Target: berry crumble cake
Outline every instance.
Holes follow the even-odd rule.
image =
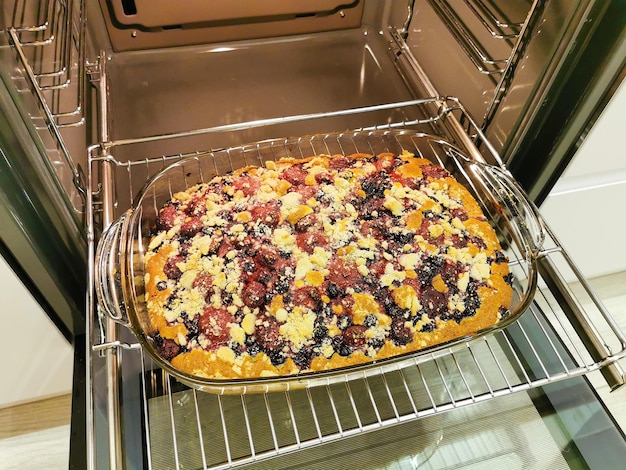
[[[192,375],[215,379],[253,378],[290,375],[335,369],[375,361],[419,350],[478,332],[507,318],[512,294],[510,269],[495,233],[473,196],[443,167],[405,152],[399,155],[393,153],[340,155],[269,161],[262,167],[247,167],[177,193],[159,212],[146,256],[146,302],[160,355],[178,369]]]

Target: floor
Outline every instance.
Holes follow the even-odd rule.
[[[0,468],[8,470],[19,469],[46,469],[55,470],[68,468],[69,458],[70,425],[71,407],[71,394],[56,397],[8,408],[0,409]]]
[[[70,415],[71,398],[69,394],[0,410],[0,468],[8,470],[18,469],[22,470],[43,469],[55,470],[67,468],[69,459]],[[626,272],[594,279],[590,282],[593,288],[622,329],[626,332]],[[589,378],[622,429],[626,431],[626,386],[611,393],[599,373],[591,373]],[[574,285],[572,289],[577,290],[580,286]]]

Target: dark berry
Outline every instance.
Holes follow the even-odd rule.
[[[480,307],[482,302],[480,297],[478,293],[478,285],[475,281],[470,281],[467,288],[466,295],[464,302],[465,307],[464,314],[466,316],[473,316]]]
[[[432,279],[439,273],[440,268],[444,265],[445,261],[437,257],[429,256],[424,259],[418,273],[418,278],[421,283],[425,285],[428,285],[432,283]]]
[[[390,235],[391,239],[395,242],[401,245],[405,245],[410,243],[413,241],[414,235],[413,233],[409,232],[391,232]]]
[[[246,347],[245,351],[251,356],[254,357],[259,353],[261,349],[259,345],[255,342],[252,342],[249,344],[246,343]]]
[[[206,207],[206,201],[203,196],[198,196],[193,199],[188,203],[186,208],[185,213],[191,216],[199,217],[206,213],[207,208]]]
[[[391,326],[391,337],[396,345],[405,345],[411,342],[413,338],[411,331],[405,325],[404,319],[400,318],[393,318]]]
[[[180,353],[181,349],[179,345],[175,341],[171,339],[166,338],[162,340],[159,346],[159,352],[162,357],[168,361],[170,361]]]
[[[180,232],[180,236],[184,238],[191,238],[201,231],[203,227],[202,221],[198,218],[193,217],[186,222],[181,225]]]
[[[282,364],[286,361],[287,358],[285,354],[281,351],[272,351],[268,353],[271,362],[274,366],[278,366]]]
[[[505,319],[509,317],[511,313],[510,310],[502,306],[499,309],[500,318],[503,319]]]
[[[177,264],[182,262],[185,260],[180,256],[175,256],[168,259],[163,268],[165,274],[169,279],[176,280],[180,278],[182,274],[181,270],[178,268]]]
[[[179,248],[179,254],[184,257],[187,256],[192,245],[192,241],[188,239],[181,236],[179,239],[180,243]]]
[[[328,336],[328,329],[325,325],[320,325],[315,328],[313,336],[314,340],[318,341],[322,341],[324,339]]]
[[[432,287],[424,287],[422,290],[422,296],[421,303],[423,308],[423,312],[431,319],[444,315],[448,310],[448,300],[446,294],[438,291]]]
[[[289,279],[285,278],[287,277],[282,277],[277,280],[274,286],[274,291],[279,294],[284,294],[289,290],[290,284]]]
[[[333,336],[332,345],[334,349],[339,355],[344,357],[349,356],[352,352],[352,348],[344,342],[342,336],[338,336],[334,337]]]
[[[389,186],[389,181],[388,176],[384,173],[373,173],[364,179],[361,184],[362,189],[365,193],[367,198],[377,197],[384,198],[384,192]]]
[[[487,247],[485,241],[481,238],[477,236],[467,236],[468,242],[473,244],[477,247],[481,249],[486,249]]]
[[[376,350],[377,350],[381,349],[384,345],[384,341],[385,340],[381,339],[374,338],[367,342],[368,346],[373,348]]]
[[[243,255],[247,258],[253,258],[257,256],[258,250],[258,249],[251,244],[251,241],[247,240],[246,240],[243,247],[242,251]]]
[[[433,164],[428,165],[424,165],[420,167],[424,176],[429,177],[435,179],[447,178],[450,174],[446,169],[439,165]]]
[[[465,209],[461,208],[453,208],[455,209],[450,209],[450,217],[453,218],[457,218],[462,221],[466,221],[469,217],[467,212]]]
[[[232,320],[232,316],[226,309],[209,306],[205,308],[203,312],[199,317],[197,321],[198,325],[198,332],[203,333],[208,341],[210,342],[209,349],[214,350],[227,343],[230,337],[230,331],[229,324]]]
[[[195,336],[197,335],[199,330],[198,323],[197,319],[193,320],[187,319],[183,322],[188,331],[190,336]]]
[[[353,348],[363,346],[366,342],[366,338],[365,333],[368,328],[363,325],[352,325],[345,330],[342,336],[343,336],[344,343],[348,345]]]
[[[331,158],[329,162],[329,168],[331,169],[340,170],[348,167],[353,163],[348,158],[341,156],[338,156]]]
[[[269,272],[265,270],[258,270],[257,280],[263,284],[267,285],[273,279],[273,275]]]
[[[326,290],[329,297],[329,298],[334,299],[341,295],[343,295],[346,293],[341,289],[334,283],[330,282]]]
[[[496,263],[501,263],[509,261],[507,257],[502,251],[498,250],[495,253],[495,259]]]
[[[313,356],[313,348],[305,346],[296,353],[293,358],[294,363],[301,369],[309,369]]]
[[[300,220],[296,223],[294,227],[296,231],[301,233],[307,231],[316,224],[317,220],[314,214],[310,214],[300,219]]]
[[[293,302],[296,305],[305,307],[310,309],[314,311],[317,311],[321,305],[322,301],[319,293],[315,287],[303,287],[298,289],[297,289],[294,295]]]
[[[256,265],[254,261],[250,259],[245,259],[247,260],[243,261],[242,266],[243,271],[247,273],[251,273],[255,272],[256,268]]]
[[[164,231],[169,231],[175,224],[177,216],[177,208],[173,205],[169,204],[164,207],[160,212],[156,219],[156,226],[157,230]]]
[[[157,290],[162,291],[166,289],[167,287],[167,282],[165,281],[161,281],[156,284]]]
[[[276,353],[283,350],[285,344],[280,335],[280,323],[273,317],[265,317],[257,327],[254,336],[254,338],[262,350],[268,354],[272,353]]]
[[[457,280],[460,275],[464,270],[464,268],[462,264],[458,262],[454,263],[450,261],[446,261],[439,270],[439,274],[442,278],[448,288],[452,290],[457,290]]]
[[[390,300],[384,303],[385,311],[390,317],[395,318],[408,319],[410,315],[411,311],[407,309],[399,307],[391,298]]]
[[[168,298],[166,303],[165,306],[168,310],[172,310],[173,308],[173,304],[177,297],[175,293],[172,293]]]
[[[305,179],[308,172],[300,165],[293,165],[285,170],[282,175],[282,178],[286,180],[290,183],[295,186],[300,186],[305,184]]]
[[[275,265],[279,258],[279,254],[272,249],[264,247],[259,251],[258,256],[258,260],[264,265],[271,268]]]
[[[317,183],[321,185],[326,184],[330,184],[334,183],[332,178],[328,173],[324,172],[325,173],[319,173],[315,175],[315,179]]]
[[[357,269],[357,265],[352,261],[339,257],[331,259],[328,265],[329,274],[328,278],[331,283],[333,283],[343,290],[356,285],[362,280],[362,278]]]
[[[241,297],[244,304],[251,308],[260,307],[265,303],[266,299],[266,287],[258,281],[253,281],[244,285],[242,289]]]

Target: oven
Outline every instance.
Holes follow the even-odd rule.
[[[125,0],[13,0],[3,3],[0,42],[3,195],[7,224],[2,228],[3,252],[75,348],[71,454],[73,468],[377,468],[618,468],[626,455],[626,439],[595,391],[598,377],[614,390],[626,381],[620,360],[626,355],[626,337],[537,210],[618,86],[624,74],[624,5],[622,1],[520,0],[289,1]],[[139,191],[153,175],[177,160],[273,139],[277,156],[286,145],[305,156],[312,151],[311,135],[325,135],[343,150],[367,151],[353,134],[399,130],[423,132],[442,137],[476,160],[496,166],[514,182],[502,190],[510,193],[537,270],[536,293],[523,317],[506,328],[459,348],[437,351],[424,360],[404,367],[372,369],[358,377],[277,392],[232,395],[196,391],[161,370],[143,350],[122,319],[106,314],[97,297],[96,250],[104,230],[134,204]],[[511,264],[520,280],[530,275],[515,259]]]

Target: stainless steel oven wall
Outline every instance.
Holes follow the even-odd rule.
[[[620,74],[624,65],[624,25],[622,19],[626,14],[624,2],[555,0],[506,2],[502,0],[416,0],[407,40],[409,48],[438,92],[459,97],[486,133],[516,176],[535,200],[542,200],[576,150],[580,136],[586,133],[621,79]]]
[[[273,0],[261,2],[254,0],[191,0],[183,3],[175,0],[99,0],[114,50],[123,51],[220,42],[308,33],[358,27],[361,21],[364,0],[323,0],[294,2],[287,0]]]

